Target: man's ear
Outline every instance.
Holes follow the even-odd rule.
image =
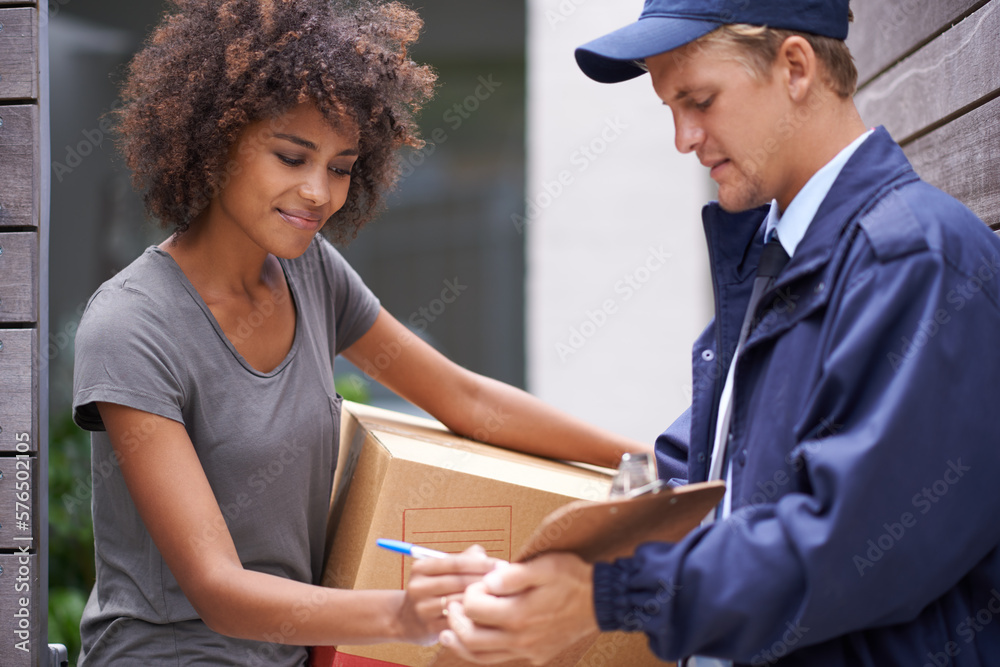
[[[791,99],[796,102],[804,102],[818,79],[818,59],[812,47],[804,37],[793,35],[785,40],[779,49],[775,65],[778,67]]]

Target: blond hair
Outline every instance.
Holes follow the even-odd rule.
[[[767,77],[782,45],[789,37],[800,36],[808,41],[818,59],[823,65],[822,78],[841,98],[850,98],[857,90],[858,72],[849,49],[842,40],[807,33],[742,24],[732,24],[723,26],[692,42],[688,47],[701,48],[719,47],[730,51],[735,60],[744,66],[750,74],[758,78]]]

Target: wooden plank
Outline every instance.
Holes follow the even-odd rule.
[[[855,17],[847,42],[855,58],[859,73],[859,81],[862,85],[912,51],[916,47],[938,33],[977,6],[984,4],[984,0],[853,0],[851,4]]]
[[[0,323],[34,323],[38,321],[38,256],[39,248],[38,235],[32,231],[19,233],[0,233]]]
[[[0,554],[0,646],[0,665],[7,667],[38,666],[38,660],[45,637],[40,636],[39,624],[41,619],[38,602],[40,589],[38,555],[16,553],[12,554]]]
[[[962,201],[994,229],[1000,229],[1000,97],[966,115],[909,144],[904,150],[922,178]]]
[[[3,27],[0,31],[0,99],[34,99],[38,97],[38,58],[36,10],[31,8],[0,9],[0,23]]]
[[[18,453],[18,444],[27,441],[29,453],[37,450],[38,422],[37,331],[30,329],[0,329],[0,386],[4,389],[0,393],[0,452]]]
[[[1000,32],[1000,1],[989,3],[929,44],[882,75],[856,97],[858,107],[866,123],[870,125],[884,125],[896,140],[904,145],[920,132],[958,112],[982,102],[1000,88],[1000,69],[997,58],[997,36]]]
[[[3,166],[0,170],[0,229],[7,226],[37,226],[39,210],[39,177],[40,167],[38,159],[38,108],[34,105],[19,105],[15,106],[0,106],[0,162]]]
[[[37,456],[24,454],[18,457],[0,457],[0,550],[16,551],[22,547],[31,548],[37,538],[36,529],[38,525],[37,516],[37,493],[44,492],[46,488],[37,486]]]
[[[38,4],[39,93],[38,104],[39,125],[36,157],[39,198],[38,211],[39,251],[38,281],[39,299],[36,341],[49,341],[49,202],[51,194],[50,120],[49,31],[51,17],[71,0],[49,0]],[[48,624],[49,550],[48,527],[49,508],[48,501],[49,447],[49,372],[47,346],[40,348],[34,369],[38,402],[36,417],[37,465],[34,471],[37,483],[34,528],[36,534],[35,551],[37,558],[38,583],[34,609],[38,610],[36,626],[40,643],[35,660],[42,665],[56,663],[47,652]]]

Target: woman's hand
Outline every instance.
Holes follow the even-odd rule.
[[[450,602],[461,600],[465,590],[469,585],[481,581],[483,576],[497,567],[507,564],[503,561],[489,557],[483,548],[477,545],[456,556],[442,559],[430,558],[415,560],[399,614],[399,621],[406,637],[415,642],[428,645],[436,642],[439,633],[448,627],[447,606]]]

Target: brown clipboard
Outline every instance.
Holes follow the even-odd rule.
[[[631,556],[639,545],[648,542],[677,542],[699,525],[724,496],[725,484],[719,480],[674,487],[666,487],[657,492],[626,499],[602,501],[574,501],[557,509],[544,519],[518,553],[514,562],[526,561],[547,552],[571,552],[590,563]]]
[[[603,501],[574,501],[555,510],[542,521],[518,553],[515,562],[523,562],[547,552],[573,552],[587,562],[605,561],[632,555],[638,546],[647,542],[677,542],[700,524],[725,495],[725,485],[721,480],[661,489],[657,492],[632,498]],[[548,663],[545,667],[575,667],[596,639],[596,634],[581,640]],[[432,664],[436,667],[467,667],[471,665],[447,649],[441,649]],[[530,667],[528,660],[516,660],[503,663],[497,667]]]

